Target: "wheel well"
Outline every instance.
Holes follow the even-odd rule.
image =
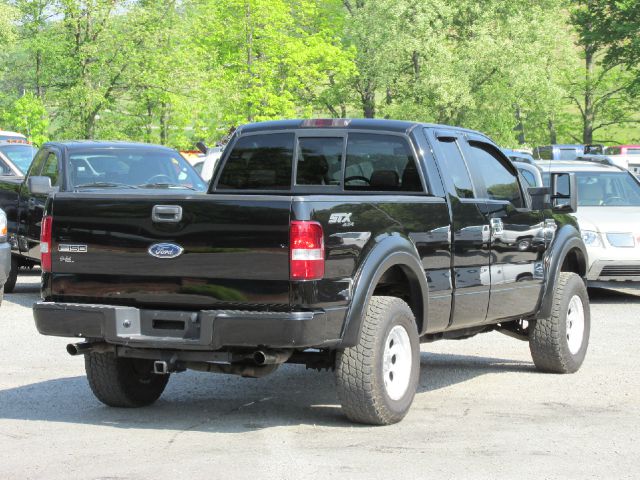
[[[418,332],[421,333],[423,326],[423,299],[419,281],[415,275],[410,269],[400,265],[396,265],[389,268],[380,278],[374,290],[373,295],[390,296],[400,298],[406,302],[411,309],[416,321]]]
[[[562,264],[561,271],[566,272],[572,272],[577,274],[583,277],[586,275],[586,260],[582,252],[579,249],[575,248],[568,252]]]

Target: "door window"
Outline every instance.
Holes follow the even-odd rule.
[[[344,183],[344,190],[421,192],[423,189],[415,159],[407,142],[404,138],[394,135],[359,133],[353,133],[348,136]]]
[[[46,160],[43,167],[41,175],[49,177],[51,180],[51,186],[59,186],[59,164],[57,156],[53,153],[49,152]]]
[[[458,145],[456,138],[446,138],[439,138],[439,144],[444,156],[443,159],[447,169],[447,173],[453,180],[458,198],[474,198],[474,191],[470,176]]]
[[[507,160],[502,158],[490,145],[478,142],[470,142],[470,154],[468,160],[469,166],[475,177],[480,179],[484,185],[484,197],[495,200],[510,201],[514,207],[519,208],[523,207],[524,205],[517,176],[507,164]]]

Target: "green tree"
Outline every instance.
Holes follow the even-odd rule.
[[[47,113],[41,99],[37,97],[32,93],[28,93],[11,103],[7,108],[3,109],[0,120],[5,127],[23,133],[36,145],[41,145],[48,140],[47,130],[49,125]]]

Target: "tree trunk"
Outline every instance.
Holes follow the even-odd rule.
[[[555,124],[553,118],[549,118],[548,120],[549,140],[550,144],[557,144],[557,132],[555,126]]]
[[[514,130],[518,132],[517,140],[519,145],[524,145],[526,142],[525,134],[524,125],[522,121],[521,110],[519,105],[515,105],[515,117],[517,122],[516,126]]]
[[[253,84],[253,63],[254,59],[253,44],[253,33],[251,4],[247,1],[245,13],[246,25],[246,37],[247,59],[247,70],[248,80],[247,91],[251,91]],[[246,117],[248,122],[253,122],[254,120],[253,104],[250,100],[247,104],[247,115]]]
[[[375,92],[371,85],[371,81],[367,80],[360,94],[361,96],[362,105],[364,118],[375,118]]]
[[[593,73],[595,62],[594,57],[595,49],[589,45],[585,49],[585,84],[584,101],[583,124],[583,144],[593,144],[594,113],[593,96],[594,96],[593,87]]]
[[[165,146],[168,142],[169,132],[169,105],[163,101],[161,105],[160,130],[160,143]]]

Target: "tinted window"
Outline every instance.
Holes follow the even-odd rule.
[[[299,150],[297,169],[296,184],[301,185],[340,185],[341,181],[342,158],[344,138],[326,138],[314,137],[312,138],[299,138]]]
[[[630,155],[640,155],[640,148],[627,148],[626,153]]]
[[[376,134],[353,133],[348,136],[344,184],[346,190],[385,191],[405,191],[412,192],[423,191],[415,160],[405,139],[400,136]]]
[[[290,190],[291,184],[291,178],[294,143],[294,133],[280,133],[276,134],[248,135],[240,138],[234,146],[222,170],[217,188],[222,189]]]
[[[447,171],[447,175],[451,176],[459,198],[474,198],[474,193],[472,183],[465,163],[456,140],[452,138],[444,138],[439,140],[440,147],[444,156],[443,160],[446,166]]]
[[[518,208],[523,206],[521,194],[516,175],[502,162],[508,161],[503,159],[488,145],[474,142],[470,142],[471,150],[468,162],[473,173],[481,179],[484,184],[487,198],[498,200],[508,201]]]
[[[54,153],[49,153],[47,157],[46,161],[43,167],[41,175],[51,178],[51,185],[54,186],[58,185],[59,174],[58,173],[58,159]]]

